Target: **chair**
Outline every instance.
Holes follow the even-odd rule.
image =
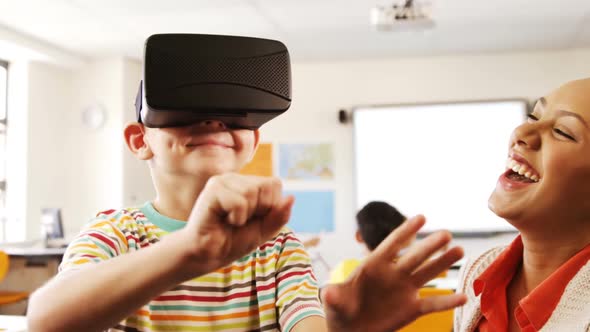
[[[425,315],[401,329],[397,332],[451,332],[453,329],[453,309],[445,311],[433,313]],[[430,288],[426,287],[420,289],[419,294],[420,298],[440,295],[449,295],[454,293],[454,290],[449,289]]]
[[[27,299],[29,295],[29,292],[13,291],[8,291],[0,290],[0,305],[12,304]],[[9,256],[4,252],[0,250],[0,281],[4,279],[9,270],[10,262]]]

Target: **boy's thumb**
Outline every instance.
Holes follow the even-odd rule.
[[[289,221],[291,215],[291,211],[295,200],[293,196],[287,196],[282,198],[275,208],[273,208],[269,214],[270,222],[272,222],[283,225]]]
[[[339,312],[343,309],[340,301],[341,295],[337,285],[328,285],[321,291],[322,297],[322,301],[331,311]]]
[[[277,210],[281,212],[282,216],[282,219],[285,223],[288,222],[290,217],[292,208],[294,204],[295,199],[294,196],[289,195],[283,198],[278,207]]]
[[[263,219],[262,231],[268,235],[273,236],[289,221],[292,207],[294,203],[294,196],[287,196],[282,199],[277,206],[272,209]]]

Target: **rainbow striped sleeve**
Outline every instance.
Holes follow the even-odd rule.
[[[59,272],[78,269],[86,264],[95,264],[120,255],[127,252],[128,249],[127,240],[120,228],[126,219],[116,214],[110,215],[104,214],[100,214],[87,224],[80,233],[70,244],[66,250],[63,260],[59,267]]]
[[[306,318],[312,316],[319,316],[324,317],[325,315],[319,300],[319,290],[317,281],[312,270],[310,257],[305,250],[303,244],[290,232],[284,233],[283,238],[284,243],[277,262],[277,274],[276,278],[277,284],[277,307],[279,315],[279,322],[282,331],[289,332],[297,323]]]

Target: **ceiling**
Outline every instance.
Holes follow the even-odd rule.
[[[140,58],[145,38],[154,33],[175,32],[243,35],[279,39],[288,46],[294,60],[307,61],[419,55],[431,55],[590,47],[590,0],[430,0],[432,15],[435,21],[435,28],[427,31],[382,32],[374,30],[369,21],[370,8],[377,4],[392,4],[393,0],[165,0],[0,0],[0,25],[70,52],[86,57],[121,55]]]

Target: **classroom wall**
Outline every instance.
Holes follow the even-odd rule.
[[[30,63],[28,68],[29,88],[27,127],[28,139],[20,144],[27,152],[26,201],[26,214],[24,218],[27,225],[25,238],[32,239],[40,238],[40,208],[45,207],[59,207],[66,206],[64,183],[71,181],[63,170],[69,165],[68,161],[76,157],[68,147],[67,126],[63,126],[67,120],[66,115],[71,113],[72,105],[69,101],[73,92],[71,74],[68,70],[58,67],[41,63]],[[9,121],[13,119],[10,114]]]
[[[67,133],[69,140],[69,150],[72,157],[66,166],[67,179],[66,196],[66,204],[64,208],[64,219],[66,223],[66,231],[70,234],[76,234],[82,225],[93,217],[100,211],[117,208],[122,204],[123,173],[122,168],[123,144],[122,135],[124,59],[119,57],[95,60],[84,66],[73,71],[72,83],[74,87],[74,93],[70,102],[72,110],[68,117]],[[106,113],[106,120],[101,128],[92,128],[82,123],[82,112],[89,107],[101,107]]]

